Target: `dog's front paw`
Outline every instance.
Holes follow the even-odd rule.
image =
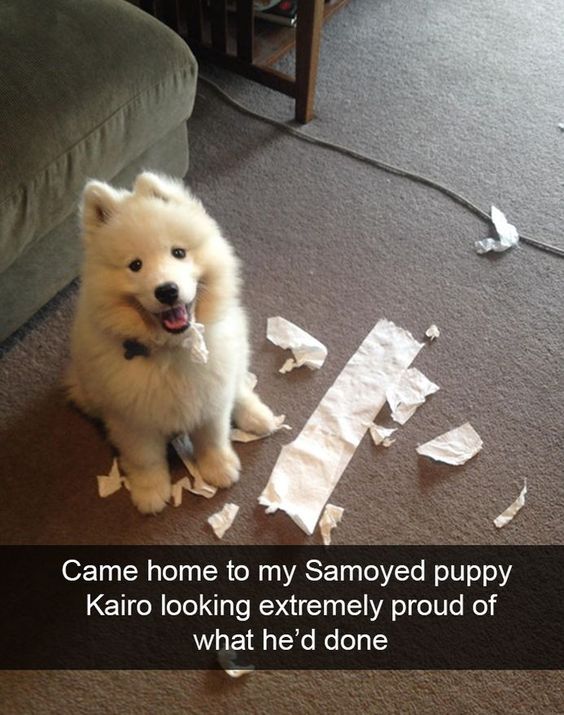
[[[228,447],[224,449],[212,449],[197,458],[197,465],[201,475],[205,482],[220,488],[226,488],[239,481],[240,463],[239,458],[232,448]]]
[[[244,431],[259,435],[267,435],[273,432],[278,428],[278,424],[272,410],[261,401],[254,392],[250,397],[236,407],[234,416],[236,425]]]
[[[155,514],[159,513],[163,510],[171,496],[171,486],[168,480],[152,486],[142,486],[136,485],[130,480],[131,485],[130,490],[132,502],[142,514]]]

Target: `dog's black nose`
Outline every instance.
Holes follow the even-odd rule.
[[[177,284],[172,282],[168,282],[160,285],[156,288],[154,292],[155,296],[159,302],[169,305],[173,305],[178,299],[179,291]]]

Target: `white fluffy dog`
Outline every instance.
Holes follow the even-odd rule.
[[[137,177],[132,192],[115,189],[103,182],[91,181],[84,187],[82,217],[85,253],[80,294],[72,337],[72,362],[67,380],[71,399],[88,414],[103,420],[120,455],[120,462],[130,481],[132,501],[143,514],[161,512],[170,496],[170,478],[166,455],[166,443],[179,433],[190,433],[196,462],[205,481],[224,488],[239,480],[240,462],[229,440],[231,418],[242,429],[263,435],[275,429],[274,416],[251,389],[246,378],[249,354],[245,313],[239,303],[238,262],[231,247],[202,205],[180,182],[147,172]],[[194,321],[205,325],[205,341],[209,353],[207,363],[194,362],[183,343]]]

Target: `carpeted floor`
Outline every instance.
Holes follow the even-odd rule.
[[[563,260],[524,246],[493,258],[475,255],[472,242],[487,235],[488,227],[441,194],[328,151],[305,145],[229,108],[203,85],[190,123],[192,164],[187,180],[234,243],[245,267],[245,301],[251,317],[254,367],[262,397],[278,412],[285,412],[296,434],[350,356],[380,316],[393,320],[421,339],[430,323],[438,323],[442,337],[421,352],[414,364],[442,387],[403,428],[390,450],[377,449],[365,437],[331,499],[346,510],[333,542],[347,544],[535,544],[563,542],[562,430]],[[327,25],[322,51],[315,119],[305,130],[435,177],[488,208],[494,202],[522,232],[563,245],[562,162],[564,136],[556,126],[563,117],[560,60],[564,7],[555,0],[541,3],[522,0],[404,3],[397,0],[355,0]],[[268,516],[256,502],[288,433],[237,448],[244,468],[242,482],[209,502],[186,493],[183,505],[152,519],[137,514],[124,491],[105,500],[98,499],[95,476],[107,472],[113,455],[96,427],[67,405],[58,383],[68,355],[67,339],[77,287],[69,287],[1,347],[0,395],[2,490],[0,505],[0,542],[42,544],[215,543],[205,518],[230,500],[242,508],[226,540],[230,543],[319,543],[319,537],[307,538],[284,513]],[[210,712],[283,713],[396,712],[401,713],[562,712],[563,679],[559,673],[445,672],[257,673],[243,682],[231,682],[221,673],[99,673],[4,673],[0,678],[0,697],[5,713],[59,712],[63,701],[72,712]],[[265,341],[266,318],[275,314],[293,320],[327,344],[330,354],[321,372],[276,373],[286,355]],[[462,468],[438,465],[416,455],[415,446],[469,419],[484,439],[483,453]],[[201,70],[254,109],[287,121],[293,116],[289,99],[205,66]],[[529,485],[527,505],[511,525],[497,532],[491,521],[516,497],[526,477]]]

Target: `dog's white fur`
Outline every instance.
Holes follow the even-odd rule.
[[[120,462],[130,481],[132,500],[142,513],[161,512],[170,496],[170,478],[166,455],[166,442],[179,433],[190,433],[198,466],[205,481],[225,488],[239,479],[240,462],[229,441],[231,418],[241,429],[264,435],[274,429],[274,415],[249,388],[246,377],[249,357],[246,317],[240,305],[238,263],[232,249],[202,205],[180,182],[145,171],[136,179],[133,191],[117,190],[102,182],[91,181],[85,186],[81,210],[85,253],[78,306],[72,336],[72,361],[68,377],[70,397],[85,413],[103,420],[120,455]],[[194,304],[196,322],[203,323],[209,356],[207,364],[195,364],[182,344],[186,335],[166,332],[157,314],[165,307],[155,297],[155,288],[165,282],[176,282],[180,292],[179,303]],[[134,339],[149,350],[149,355],[125,360],[123,342]],[[142,261],[142,269],[135,273],[128,267],[136,258]],[[175,258],[170,251],[175,248],[186,249],[186,258]]]

